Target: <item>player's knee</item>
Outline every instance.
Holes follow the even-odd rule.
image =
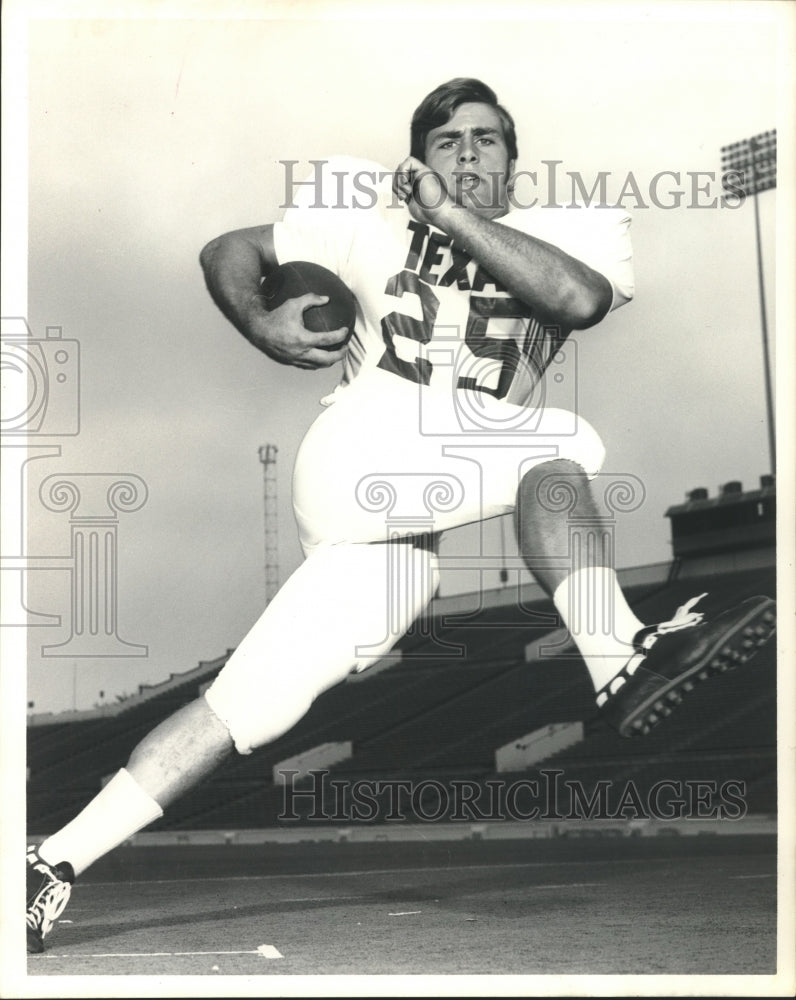
[[[588,475],[584,467],[579,463],[571,459],[559,458],[553,458],[535,465],[523,474],[519,486],[519,496],[524,497],[537,494],[540,486],[543,482],[548,489],[563,488],[568,485],[575,489],[578,483],[588,479]]]
[[[555,458],[536,464],[522,475],[517,491],[516,510],[521,522],[526,513],[541,507],[548,509],[555,509],[562,504],[567,508],[574,508],[580,492],[588,482],[585,471],[582,466],[570,459]]]
[[[274,693],[274,697],[267,703],[248,692],[240,692],[222,682],[215,682],[205,693],[205,699],[210,708],[227,729],[237,752],[246,755],[283,735],[304,716],[311,706],[314,698],[313,692],[299,683]]]

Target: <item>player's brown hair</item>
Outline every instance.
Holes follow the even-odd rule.
[[[429,132],[447,123],[461,104],[468,103],[483,103],[495,108],[501,121],[510,160],[516,160],[518,155],[514,120],[510,114],[498,101],[495,92],[480,80],[473,78],[456,78],[440,85],[426,96],[413,114],[410,131],[410,155],[421,160],[425,160],[425,143]]]

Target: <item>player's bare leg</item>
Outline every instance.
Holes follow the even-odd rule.
[[[672,711],[697,683],[748,661],[775,631],[775,601],[765,596],[752,597],[708,620],[695,607],[706,594],[697,595],[677,610],[670,621],[644,626],[627,604],[613,567],[609,532],[591,494],[588,477],[577,464],[563,459],[539,464],[525,475],[519,487],[516,510],[516,527],[521,553],[540,584],[551,595],[586,664],[596,691],[596,702],[605,719],[624,736],[646,733]]]
[[[515,512],[515,527],[521,553],[536,579],[551,597],[571,573],[583,566],[563,563],[561,556],[570,552],[570,525],[579,525],[581,535],[600,525],[601,517],[591,492],[588,478],[582,468],[574,462],[566,459],[557,459],[540,463],[527,472],[520,483]],[[544,502],[546,497],[556,498],[562,492],[567,502],[559,503]]]
[[[593,498],[588,477],[580,466],[570,460],[558,459],[536,465],[523,478],[519,487],[515,517],[515,526],[521,554],[538,582],[551,597],[583,656],[596,689],[600,688],[616,675],[632,653],[634,636],[644,626],[627,604],[614,571],[609,530]]]
[[[149,733],[133,750],[126,769],[142,789],[164,809],[210,774],[232,753],[234,746],[228,729],[217,717],[204,698],[200,697],[179,710]]]

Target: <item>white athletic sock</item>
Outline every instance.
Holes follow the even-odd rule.
[[[39,854],[49,865],[56,865],[63,861],[70,862],[77,876],[98,859],[138,831],[164,814],[160,805],[145,792],[126,769],[121,769],[77,816],[57,833],[44,840],[38,849]]]
[[[633,653],[632,642],[635,634],[645,626],[630,609],[620,587],[615,571],[609,567],[595,566],[578,570],[569,575],[556,589],[553,595],[554,603],[584,659],[597,692],[622,669]]]

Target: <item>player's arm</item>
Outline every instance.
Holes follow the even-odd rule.
[[[324,304],[328,297],[310,294],[290,299],[269,313],[260,292],[261,277],[278,265],[274,245],[272,224],[229,232],[211,241],[201,250],[200,261],[210,295],[225,317],[258,349],[277,362],[306,369],[329,367],[344,357],[347,348],[330,350],[331,345],[339,344],[347,331],[312,332],[303,325],[303,311],[309,307]]]
[[[414,215],[442,230],[514,295],[549,320],[569,329],[585,329],[599,322],[610,309],[613,298],[613,287],[603,275],[551,244],[481,216],[456,203],[447,192],[442,178],[416,159],[408,158],[396,170],[395,191],[407,200]]]
[[[456,244],[463,247],[515,296],[532,307],[539,314],[566,328],[585,329],[598,323],[608,312],[612,304],[613,292],[610,282],[601,274],[551,244],[477,215],[454,204],[451,210],[442,213],[434,224],[451,236]]]

